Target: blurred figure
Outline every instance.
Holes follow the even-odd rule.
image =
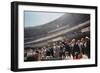
[[[78,55],[80,54],[80,49],[78,45],[79,44],[77,44],[75,39],[73,39],[72,42],[71,47],[72,51],[73,59],[78,59]]]
[[[33,52],[33,51],[30,47],[27,51],[27,57],[28,57],[32,56]]]
[[[88,57],[89,59],[90,57],[90,41],[89,37],[86,36],[85,39],[85,44],[84,42],[85,48],[85,53]]]
[[[33,51],[30,47],[27,53],[27,60],[30,61],[38,61],[38,56],[36,55],[36,51]]]
[[[65,54],[64,55],[65,51],[65,47],[64,44],[60,44],[60,49],[59,56],[62,60],[64,58]]]
[[[76,43],[79,47],[80,53],[78,56],[78,59],[82,58],[82,52],[81,41],[79,40],[78,39]]]
[[[33,55],[33,57],[32,55],[33,61],[40,61],[40,56],[39,58],[40,54],[39,56],[39,52],[40,51],[36,50]]]
[[[65,54],[65,60],[72,60],[74,58],[71,56],[69,56],[69,52],[66,51]]]
[[[43,60],[46,59],[47,49],[45,45],[42,49],[42,58]]]
[[[83,38],[81,38],[80,47],[81,45],[81,53],[84,54],[85,54],[85,47],[84,42],[85,44],[85,39]]]
[[[67,39],[64,44],[65,46],[65,52],[68,52],[68,55],[71,56],[71,50],[69,45],[69,41]]]
[[[54,55],[53,48],[52,47],[48,47],[50,48],[50,56],[53,57]]]
[[[50,56],[50,45],[47,45],[46,50],[46,56]]]
[[[58,47],[54,42],[53,44],[53,48],[54,58],[57,58],[58,56],[58,52],[57,54],[58,48]]]

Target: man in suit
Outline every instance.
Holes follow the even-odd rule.
[[[85,39],[85,45],[84,43],[85,47],[85,55],[86,53],[89,59],[90,57],[90,41],[89,37],[86,36]]]
[[[81,48],[81,53],[84,54],[85,54],[85,47],[84,42],[85,44],[85,39],[83,38],[81,38],[80,46]]]
[[[76,39],[73,39],[71,45],[71,50],[73,57],[73,59],[77,59],[79,54],[80,54],[80,49],[77,43],[76,44]]]
[[[71,51],[68,40],[66,40],[64,44],[65,46],[65,52],[68,52],[69,57],[71,55]]]

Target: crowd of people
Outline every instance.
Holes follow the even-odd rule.
[[[90,57],[90,38],[86,36],[85,38],[74,39],[70,40],[66,39],[50,43],[51,44],[47,43],[49,44],[42,47],[38,47],[34,48],[28,47],[28,48],[24,50],[24,60],[27,61],[38,61],[53,60],[69,60],[73,59],[71,60],[76,59],[89,59]]]

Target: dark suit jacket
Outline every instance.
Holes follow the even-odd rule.
[[[74,56],[79,54],[80,53],[80,49],[78,45],[79,44],[75,44],[72,48],[72,55]]]

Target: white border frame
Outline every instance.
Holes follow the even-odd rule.
[[[96,41],[95,36],[95,9],[89,9],[75,8],[71,8],[67,7],[69,8],[65,7],[67,8],[58,7],[54,7],[38,6],[33,6],[23,5],[19,5],[18,8],[18,22],[19,20],[18,25],[19,25],[18,28],[18,34],[19,32],[18,36],[19,34],[18,39],[19,37],[18,42],[18,46],[19,44],[18,49],[18,68],[36,68],[45,67],[60,66],[67,66],[80,65],[84,65],[89,64],[87,65],[95,64],[95,39]],[[78,60],[69,60],[65,61],[67,60],[51,61],[45,61],[29,62],[24,62],[24,40],[23,36],[24,38],[24,32],[23,34],[24,30],[24,20],[23,18],[24,14],[24,10],[35,11],[44,11],[57,12],[61,12],[76,13],[84,13],[92,15],[90,16],[90,20],[91,18],[90,23],[91,24],[90,27],[91,27],[90,30],[91,32],[92,30],[91,35],[91,57],[90,59],[86,59],[82,60],[84,59]]]

